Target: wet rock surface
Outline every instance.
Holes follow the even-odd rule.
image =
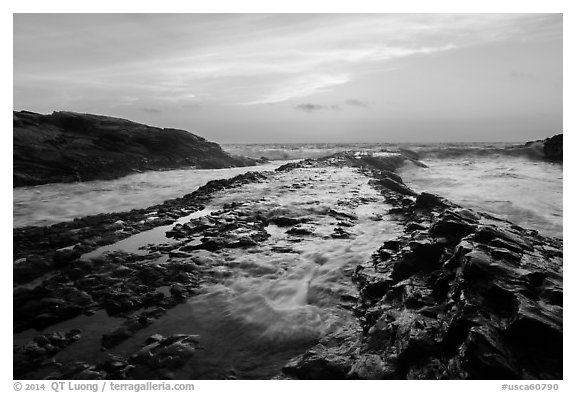
[[[250,173],[226,180],[214,181],[187,196],[145,209],[125,213],[96,216],[43,228],[23,228],[14,231],[14,332],[26,332],[30,339],[15,346],[14,375],[19,378],[91,379],[185,378],[193,374],[219,378],[248,375],[222,365],[220,373],[195,374],[191,372],[213,347],[199,324],[188,328],[176,319],[180,331],[161,330],[175,315],[170,311],[185,306],[205,289],[234,279],[233,290],[253,281],[265,293],[275,287],[277,278],[288,273],[294,282],[306,284],[292,313],[278,312],[256,294],[238,292],[226,302],[240,302],[249,295],[254,297],[255,309],[239,308],[252,313],[249,320],[220,305],[222,317],[235,319],[287,349],[276,349],[286,361],[262,375],[307,379],[562,379],[562,242],[487,215],[462,208],[438,196],[411,191],[393,171],[409,158],[402,155],[368,157],[344,152],[322,159],[306,160],[279,168],[277,176],[293,176],[294,182],[284,182],[274,198],[265,191],[273,185],[273,174]],[[310,253],[314,268],[309,271],[288,270],[287,261],[300,262],[308,244],[326,242],[327,249],[351,245],[367,236],[366,228],[386,228],[386,219],[400,228],[395,236],[377,233],[372,256],[338,265],[329,257]],[[114,251],[85,257],[90,251],[155,227],[164,228],[165,242],[154,243],[137,252]],[[325,177],[353,167],[357,177],[367,176],[380,199],[348,184],[353,177],[327,181]],[[74,321],[96,314],[115,321],[89,334],[76,328]],[[74,349],[89,335],[102,353],[94,360],[75,360]],[[224,202],[219,208],[176,223],[179,218],[202,212],[216,194]],[[310,187],[324,187],[335,196],[325,202],[318,201]],[[287,209],[282,198],[300,198],[310,197]],[[274,292],[281,306],[286,308],[286,294],[283,288]],[[387,208],[367,214],[362,209],[377,203]],[[289,333],[303,335],[298,341],[281,343]],[[258,184],[259,195],[243,187]],[[316,326],[323,318],[333,320],[327,328],[324,323]],[[210,301],[218,305],[225,291]],[[328,306],[336,310],[323,316]]]
[[[76,219],[72,221],[57,224],[47,227],[26,227],[13,229],[14,252],[13,257],[15,262],[14,273],[16,282],[26,282],[35,277],[45,273],[56,267],[57,263],[62,263],[105,245],[111,244],[141,232],[157,227],[174,223],[176,219],[187,216],[204,208],[205,202],[209,200],[214,193],[246,184],[261,181],[267,177],[261,173],[249,172],[229,179],[211,181],[190,194],[143,209],[135,209],[128,212],[95,215]]]
[[[65,333],[61,332],[55,332],[48,334],[43,334],[36,336],[33,340],[22,346],[18,346],[14,348],[14,363],[13,370],[15,379],[22,375],[22,373],[31,368],[41,367],[47,363],[50,363],[50,359],[56,354],[79,339],[81,334],[81,330],[75,329]]]
[[[374,254],[371,260],[357,267],[354,278],[360,292],[360,298],[354,310],[364,332],[355,352],[341,357],[347,346],[343,345],[330,349],[314,348],[287,366],[284,372],[290,376],[324,378],[439,379],[562,379],[562,240],[542,236],[491,216],[466,210],[430,194],[420,194],[416,200],[407,202],[396,194],[405,195],[397,187],[379,183],[387,189],[381,190],[402,210],[401,218],[406,224],[406,234],[395,240],[386,242]]]
[[[45,379],[70,380],[137,379],[168,379],[173,378],[173,372],[192,358],[198,347],[198,336],[179,334],[166,337],[157,334],[147,338],[142,344],[140,349],[128,356],[118,356],[111,353],[106,354],[103,360],[94,364],[80,361],[67,364],[64,368],[58,361],[50,361],[51,369],[55,369],[43,378]],[[28,345],[25,350],[29,351],[36,342]],[[15,368],[15,378],[19,376]]]

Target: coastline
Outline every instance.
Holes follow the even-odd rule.
[[[360,290],[352,310],[364,333],[344,330],[322,338],[316,346],[295,357],[283,369],[283,378],[452,378],[533,378],[552,379],[561,378],[561,358],[555,350],[538,347],[537,353],[520,355],[521,345],[509,340],[510,330],[518,337],[543,329],[553,342],[546,344],[555,348],[562,342],[562,307],[561,303],[562,283],[562,240],[546,238],[485,214],[478,214],[426,193],[418,194],[408,188],[394,171],[408,158],[403,156],[373,157],[341,153],[327,158],[303,161],[278,168],[278,173],[307,168],[340,167],[359,168],[392,206],[390,216],[404,227],[405,234],[375,250],[373,259],[357,266],[350,282]],[[213,181],[191,194],[159,205],[126,213],[104,214],[44,228],[14,229],[14,259],[28,258],[16,264],[15,279],[23,284],[51,271],[63,273],[72,284],[92,269],[80,258],[83,254],[147,229],[171,223],[176,219],[200,210],[215,192],[257,182],[266,182],[271,175],[266,173],[249,173],[227,180]],[[110,274],[128,263],[132,268],[118,278],[154,287],[158,282],[169,282],[183,269],[187,272],[184,281],[170,288],[170,296],[157,296],[150,290],[140,295],[128,290],[111,299],[102,290],[69,291],[49,280],[37,287],[44,291],[52,286],[54,295],[64,300],[51,316],[40,314],[28,302],[36,302],[36,307],[45,308],[36,294],[31,298],[26,289],[14,294],[15,310],[29,309],[28,314],[15,315],[15,328],[19,330],[34,326],[46,326],[84,313],[105,309],[113,314],[123,315],[126,321],[122,328],[103,342],[118,344],[147,325],[161,324],[163,312],[195,296],[206,280],[214,279],[214,268],[207,265],[202,269],[185,263],[165,264],[162,274],[144,267],[148,256],[129,255],[100,258],[98,270]],[[267,238],[266,227],[270,224],[264,217],[244,217],[236,215],[234,226],[256,231],[243,239],[223,239],[207,234],[210,230],[223,233],[216,222],[204,230],[205,239],[197,248],[154,250],[153,259],[166,254],[167,259],[190,258],[190,254],[200,249],[211,251],[256,247]],[[79,373],[89,370],[103,378],[128,378],[134,366],[147,367],[146,362],[134,363],[135,357],[121,359],[122,366],[110,374],[110,360],[75,370]],[[175,343],[187,354],[175,367],[180,366],[196,352],[197,338],[156,337],[151,343],[159,356],[165,348]],[[35,349],[18,351],[22,368],[14,368],[25,375],[26,364],[38,365],[47,358],[38,355],[47,339],[35,338]],[[546,369],[518,363],[520,357],[544,355],[550,362]],[[80,339],[78,331],[60,334],[58,341],[61,349]],[[503,296],[508,299],[502,307],[495,307],[489,299],[495,296]],[[145,305],[157,311],[134,317],[133,311]],[[185,227],[178,226],[173,236],[186,238],[191,235]],[[474,305],[488,315],[480,320],[470,308]],[[61,376],[66,379],[75,374],[64,366]],[[291,221],[288,226],[296,229],[300,223]],[[463,300],[457,297],[463,293],[469,294]],[[425,358],[413,352],[429,354]]]

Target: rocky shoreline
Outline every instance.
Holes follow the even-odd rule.
[[[341,297],[341,307],[357,321],[357,325],[346,325],[323,336],[279,370],[278,378],[321,379],[561,379],[562,371],[562,240],[545,237],[494,217],[464,209],[440,197],[411,190],[394,171],[410,158],[397,154],[379,157],[341,153],[321,159],[307,160],[277,168],[279,174],[306,168],[359,168],[391,206],[387,214],[404,228],[403,234],[380,245],[370,259],[356,266],[349,278],[350,293]],[[158,326],[167,311],[197,295],[206,284],[220,282],[231,269],[218,252],[256,249],[271,236],[266,230],[271,224],[284,229],[294,242],[315,232],[305,219],[255,210],[241,200],[225,205],[221,210],[201,214],[205,206],[216,193],[255,183],[268,181],[272,173],[249,173],[230,179],[210,182],[191,194],[145,209],[88,217],[47,227],[14,228],[14,332],[46,329],[26,343],[14,347],[14,378],[101,379],[173,378],[201,349],[202,337],[193,334],[151,335],[129,356],[118,355],[113,349],[144,328]],[[67,331],[47,331],[50,326],[82,316],[102,313],[122,320],[120,325],[95,338],[103,350],[101,357],[93,362],[64,362],[54,357],[83,339],[83,331],[74,327]],[[113,252],[86,259],[85,254],[149,229],[173,225],[166,232],[170,242],[149,247],[146,253]],[[336,205],[325,213],[336,221],[330,239],[350,238],[355,216]],[[174,225],[175,220],[196,214],[190,221]],[[275,253],[291,252],[290,247],[276,247]]]
[[[405,234],[395,240],[386,242],[374,254],[372,260],[358,266],[353,277],[360,293],[355,313],[362,326],[363,333],[337,332],[286,366],[283,371],[286,375],[304,379],[345,378],[384,379],[562,379],[562,241],[545,237],[489,215],[463,209],[435,195],[423,193],[412,199],[410,193],[391,189],[381,182],[382,191],[397,208],[405,227]]]
[[[204,169],[238,167],[256,165],[259,161],[244,157],[232,156],[222,150],[219,145],[187,131],[175,129],[153,127],[123,119],[106,116],[68,112],[56,112],[46,115],[25,111],[13,112],[13,186],[18,187],[52,183],[115,179],[129,174],[152,170],[163,170],[194,167]]]

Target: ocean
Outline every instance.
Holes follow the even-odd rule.
[[[499,143],[453,144],[236,144],[222,145],[223,149],[233,154],[257,158],[264,157],[270,159],[270,163],[254,167],[211,170],[185,169],[134,174],[116,180],[75,183],[61,183],[19,188],[13,189],[14,227],[49,225],[83,216],[101,213],[117,212],[146,207],[193,191],[210,180],[230,177],[249,171],[272,170],[288,162],[308,158],[316,158],[342,151],[351,150],[372,153],[387,151],[400,151],[420,160],[427,168],[408,164],[398,171],[407,185],[419,192],[425,191],[437,194],[463,206],[495,215],[549,236],[562,237],[563,221],[562,193],[563,189],[563,165],[541,160],[537,151],[521,144]]]

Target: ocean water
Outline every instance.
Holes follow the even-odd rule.
[[[563,238],[563,165],[542,160],[542,152],[538,145],[528,147],[521,143],[455,143],[433,144],[381,144],[360,143],[356,144],[274,144],[224,145],[227,150],[236,154],[259,157],[290,159],[315,158],[341,151],[352,150],[370,153],[378,153],[384,151],[398,151],[418,159],[429,167],[423,168],[408,164],[398,171],[406,183],[416,191],[435,193],[463,206],[492,214],[500,218],[509,220],[524,227],[537,230],[544,235]]]
[[[137,208],[145,208],[190,193],[211,180],[229,178],[250,171],[263,171],[272,170],[290,161],[275,161],[263,165],[237,168],[213,169],[181,169],[166,171],[150,171],[126,176],[119,179],[72,183],[59,183],[17,188],[13,189],[13,227],[34,226],[43,226],[71,220],[75,218],[102,213],[122,212]]]
[[[320,157],[340,151],[352,150],[373,153],[384,151],[404,151],[428,165],[428,169],[408,166],[400,170],[400,174],[408,184],[416,190],[436,193],[464,206],[490,213],[551,236],[562,237],[562,215],[563,165],[545,162],[539,158],[540,152],[535,148],[525,147],[521,144],[489,143],[469,144],[274,144],[222,145],[227,152],[253,157],[265,157],[271,159],[271,163],[255,167],[211,170],[184,169],[159,172],[148,172],[127,176],[118,180],[63,184],[52,184],[30,187],[17,188],[13,190],[13,226],[48,225],[86,215],[122,211],[149,206],[193,191],[210,180],[231,177],[249,170],[271,170],[291,160]]]
[[[405,183],[418,192],[427,191],[443,196],[455,203],[511,221],[523,227],[537,230],[544,235],[563,238],[563,180],[562,165],[532,160],[524,157],[496,156],[471,156],[463,160],[459,158],[430,159],[424,160],[428,168],[422,168],[411,165],[404,166],[399,172]]]

